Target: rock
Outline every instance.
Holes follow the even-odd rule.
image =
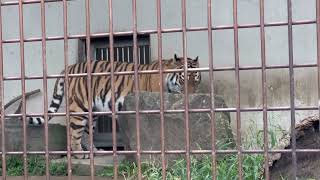
[[[320,149],[319,123],[319,116],[310,116],[297,123],[295,128],[296,132],[296,149]],[[307,178],[316,179],[320,179],[320,176],[318,172],[320,163],[320,156],[319,152],[296,152],[297,160],[297,178],[302,179],[309,179]],[[270,171],[270,179],[295,179],[292,176],[293,164],[292,157],[292,153],[277,153],[271,155],[272,165],[269,169]],[[275,149],[292,149],[292,139],[290,136],[287,138],[282,138],[279,143],[288,144],[284,147]],[[283,135],[286,137],[287,135]]]
[[[191,150],[211,150],[212,139],[211,132],[211,123],[210,112],[194,113],[189,112],[189,119],[190,145]],[[181,113],[164,113],[164,132],[165,150],[185,150],[186,139],[185,130],[185,114],[180,112]],[[161,150],[160,129],[160,113],[150,113],[146,114],[140,113],[140,143],[141,150]],[[230,148],[234,147],[234,141],[232,131],[230,125],[230,116],[228,112],[215,112],[216,128],[216,142],[226,145]],[[123,133],[125,144],[128,144],[130,150],[136,150],[136,119],[135,114],[120,114],[118,120],[120,132]],[[139,95],[139,106],[140,110],[160,110],[160,93],[142,92]],[[164,110],[175,110],[184,109],[184,94],[176,94],[166,93],[164,96]],[[206,109],[210,108],[210,103],[211,99],[209,94],[193,94],[189,96],[189,109]],[[134,95],[132,94],[126,97],[124,101],[124,105],[123,109],[127,111],[135,111],[135,105],[136,101]],[[215,96],[215,104],[216,108],[226,107],[223,97]],[[144,160],[147,160],[151,157],[149,156]]]

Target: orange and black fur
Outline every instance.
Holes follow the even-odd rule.
[[[111,99],[111,75],[105,75],[101,76],[92,76],[91,93],[92,91],[93,102],[88,102],[87,76],[69,78],[69,86],[68,91],[69,97],[69,103],[68,107],[70,112],[88,112],[89,103],[92,103],[93,111],[102,111],[104,112],[111,111],[112,106]],[[88,142],[83,142],[83,138],[87,138],[88,120],[87,116],[82,116],[70,116],[71,147],[73,151],[79,151],[89,148]],[[134,91],[134,75],[114,75],[115,99],[115,107],[116,111],[120,111],[122,107],[125,96]],[[185,79],[184,72],[172,72],[164,74],[164,91],[172,93],[183,93],[184,89],[184,81]],[[159,74],[139,74],[139,90],[144,91],[159,92],[160,88],[159,84],[160,78]],[[58,78],[56,81],[52,100],[48,112],[53,113],[57,112],[62,102],[64,95],[64,78]],[[173,59],[161,61],[163,69],[183,69],[184,65],[184,59],[175,55]],[[92,68],[91,73],[110,72],[111,63],[107,61],[92,61],[91,66]],[[188,72],[188,77],[187,75],[189,93],[192,93],[201,80],[201,76],[200,72]],[[72,74],[87,73],[87,62],[83,62],[68,66],[67,73]],[[114,62],[114,72],[130,71],[134,71],[134,64],[130,63]],[[159,70],[159,61],[157,60],[147,65],[138,65],[139,70]],[[44,117],[29,117],[29,124],[40,125],[44,123]],[[196,59],[187,58],[188,68],[199,68],[198,56]],[[88,158],[88,155],[76,155],[76,158]],[[93,126],[95,126],[95,117]]]

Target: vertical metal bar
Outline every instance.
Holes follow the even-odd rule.
[[[136,128],[137,154],[136,152],[138,167],[138,178],[139,180],[142,179],[141,166],[141,156],[140,137],[140,123],[139,104],[139,85],[138,62],[138,58],[137,49],[138,51],[137,42],[137,11],[136,13],[137,7],[136,8],[137,3],[136,0],[133,0],[132,8],[133,24],[133,52],[134,72],[134,77],[135,95],[136,105],[135,103],[136,111]]]
[[[21,77],[22,99],[22,111],[23,131],[23,154],[24,174],[24,179],[27,179],[28,172],[27,167],[27,152],[26,154],[27,148],[27,141],[26,122],[26,102],[25,91],[26,87],[25,80],[25,68],[24,49],[24,34],[23,7],[23,0],[19,0],[19,28],[20,48],[20,53],[21,67],[20,71]]]
[[[267,91],[266,72],[266,61],[265,42],[265,30],[264,11],[264,0],[260,0],[260,35],[261,51],[261,55],[262,75],[262,94],[263,114],[263,123],[264,143],[264,166],[265,178],[268,180],[269,178],[269,169],[268,144],[268,128],[267,109]]]
[[[211,157],[212,155],[212,180],[216,180],[216,131],[215,112],[215,103],[214,84],[213,64],[213,54],[212,29],[212,0],[208,0],[207,3],[207,14],[208,36],[208,40],[209,60],[209,74],[210,90],[211,106],[210,110],[211,120],[211,128],[212,144],[211,149],[212,147]]]
[[[2,142],[1,146],[2,152],[2,176],[3,180],[6,180],[6,151],[5,144],[6,146],[5,133],[5,120],[4,101],[4,77],[3,64],[4,66],[3,57],[3,44],[2,39],[3,41],[2,32],[2,8],[0,5],[0,89],[0,95],[1,121],[1,138]]]
[[[318,117],[320,117],[320,0],[316,0],[316,18],[317,34],[317,64],[318,86]],[[319,124],[320,126],[320,121]]]
[[[239,62],[239,52],[238,33],[238,21],[237,4],[237,0],[233,0],[233,16],[234,36],[234,43],[235,63],[235,68],[236,88],[237,95],[236,100],[236,113],[237,139],[237,147],[238,163],[239,180],[243,179],[242,174],[243,176],[242,167],[242,154],[241,135],[241,123],[240,104],[240,81]]]
[[[189,180],[191,179],[190,160],[190,144],[189,125],[189,105],[188,90],[188,86],[187,81],[184,81],[184,93],[185,113],[184,111],[185,117],[185,131],[186,147],[185,145],[186,151],[186,156],[187,168],[186,166],[187,174],[187,180]],[[186,0],[182,0],[182,38],[183,48],[184,68],[184,73],[186,77],[188,73],[187,54],[187,36],[186,17]]]
[[[139,64],[141,64],[141,54],[140,50],[141,50],[139,46],[138,48],[138,54]]]
[[[292,4],[291,0],[287,0],[288,21],[288,37],[289,57],[289,64],[290,92],[290,102],[291,122],[291,131],[292,151],[292,165],[293,163],[292,175],[295,180],[296,177],[297,166],[296,149],[296,143],[295,124],[295,101],[294,82],[294,78],[293,59],[293,42],[292,23]]]
[[[101,50],[101,54],[102,56],[100,60],[104,60],[105,57],[104,54],[103,48],[99,49]]]
[[[119,49],[120,48],[116,47],[116,58],[119,62]]]
[[[43,98],[44,106],[43,108],[44,112],[44,122],[45,128],[44,126],[45,132],[45,152],[46,170],[46,179],[49,180],[49,155],[48,150],[49,152],[48,145],[48,102],[47,79],[47,70],[46,51],[46,32],[45,9],[45,4],[44,0],[41,0],[41,26],[42,46],[42,57],[43,77],[43,84],[44,100]]]
[[[122,62],[125,62],[125,58],[124,53],[125,55],[124,50],[125,47],[123,47],[121,48],[122,54]]]
[[[129,64],[130,62],[130,46],[128,46],[127,49],[128,60],[127,60]]]
[[[162,26],[161,19],[161,0],[157,0],[157,32],[158,50],[158,54],[160,82],[159,87],[160,85],[160,134],[161,148],[161,152],[162,172],[162,179],[165,180],[166,178],[166,170],[165,151],[165,140],[164,121],[164,105],[163,90],[164,92],[163,85],[163,75],[162,56],[162,34],[161,30]]]
[[[112,134],[113,154],[114,174],[114,179],[117,180],[118,176],[118,165],[117,146],[117,138],[116,134],[117,130],[115,112],[115,88],[114,69],[114,45],[113,26],[113,5],[112,0],[108,0],[109,5],[109,41],[110,53],[111,59],[110,57],[111,69],[111,91],[112,111]]]
[[[146,46],[142,46],[143,48],[143,57],[144,63],[142,64],[146,64]]]
[[[85,16],[86,14],[86,44],[87,50],[86,48],[87,56],[87,60],[86,58],[87,64],[87,77],[88,103],[88,109],[89,131],[90,157],[90,163],[91,179],[94,180],[95,175],[94,172],[94,163],[93,144],[93,131],[92,124],[93,126],[92,111],[92,103],[91,103],[93,99],[92,96],[92,91],[91,87],[92,75],[91,61],[90,48],[90,40],[91,42],[90,35],[90,0],[86,0],[85,3],[85,7],[86,11]]]
[[[68,92],[69,86],[69,75],[67,70],[68,68],[68,30],[67,11],[67,0],[63,0],[63,11],[64,37],[64,67],[65,71],[64,76],[65,81],[64,87],[65,85],[64,92],[65,96],[66,112],[66,118],[67,138],[67,162],[68,180],[71,180],[72,178],[72,173],[71,154],[71,142],[70,123],[70,119],[69,100],[69,90]]]
[[[109,48],[107,46],[106,51],[106,61],[110,61],[109,54]]]

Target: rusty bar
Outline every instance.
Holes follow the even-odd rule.
[[[69,91],[68,93],[69,85],[69,77],[67,69],[68,67],[68,28],[67,9],[67,0],[63,0],[63,23],[64,39],[63,37],[64,43],[64,70],[65,68],[64,74],[63,76],[65,81],[64,86],[65,101],[66,109],[66,115],[65,113],[66,121],[67,143],[67,166],[68,176],[68,180],[71,180],[72,178],[72,172],[71,153],[71,142],[70,123],[70,112],[68,106],[69,108]]]
[[[112,130],[113,154],[114,174],[114,179],[117,180],[118,178],[118,165],[117,146],[117,135],[116,137],[117,128],[116,124],[117,122],[115,116],[115,111],[116,113],[115,106],[115,87],[114,68],[114,46],[113,27],[113,5],[112,0],[108,0],[109,12],[109,34],[110,32],[109,41],[110,54],[111,72],[111,91],[112,111]]]
[[[48,152],[49,152],[48,146],[49,148],[48,141],[48,101],[47,74],[47,69],[46,50],[46,30],[45,11],[45,4],[44,0],[41,0],[41,26],[42,46],[42,58],[43,78],[43,87],[44,97],[43,101],[44,105],[43,108],[44,113],[44,117],[45,141],[45,159],[46,169],[45,173],[46,175],[46,179],[49,180],[50,173],[49,172],[49,156]]]
[[[317,24],[316,22],[317,36],[317,73],[318,79],[317,77],[318,81],[318,117],[320,117],[320,1],[318,0],[316,0],[316,20]],[[320,122],[319,120],[319,124],[320,126]]]
[[[320,149],[296,149],[296,152],[303,153],[320,153]],[[268,153],[292,153],[292,149],[274,149],[272,150],[268,150]],[[191,149],[190,154],[211,154],[213,150],[208,150],[204,149],[202,150],[192,150]],[[140,154],[148,155],[157,154],[161,155],[161,150],[144,150],[140,152],[142,153]],[[237,150],[220,150],[216,149],[216,154],[237,154]],[[245,154],[263,154],[265,150],[243,150],[242,153]],[[166,150],[165,153],[168,154],[179,154],[183,155],[187,152],[184,150]],[[128,150],[126,151],[118,151],[119,156],[120,155],[126,155],[130,154],[134,155],[138,152],[134,150]],[[45,155],[46,151],[27,151],[27,154],[34,155]],[[108,155],[112,156],[113,152],[114,151],[106,151],[100,150],[94,153],[97,154],[101,154]],[[22,155],[24,151],[9,151],[5,153],[8,155]],[[68,152],[66,151],[49,151],[49,154],[60,155],[64,155]],[[71,154],[90,154],[90,152],[88,151],[75,151]],[[2,154],[1,151],[0,154]]]
[[[293,41],[292,22],[292,4],[291,0],[287,0],[287,4],[288,22],[288,39],[289,59],[289,64],[290,92],[290,102],[291,122],[291,132],[292,152],[292,163],[293,167],[292,174],[294,180],[296,178],[297,166],[296,147],[296,143],[295,124],[295,99],[294,78],[293,59]]]
[[[87,81],[88,101],[88,115],[89,131],[90,157],[90,165],[91,175],[91,179],[94,180],[95,176],[94,165],[93,143],[93,131],[92,106],[92,102],[93,102],[91,85],[92,77],[91,72],[92,74],[91,62],[90,43],[91,39],[90,38],[90,0],[86,0],[85,3],[85,7],[86,11],[85,16],[86,14],[86,48],[87,60],[86,58],[87,64]]]
[[[25,91],[26,87],[25,80],[25,68],[24,49],[24,40],[23,42],[24,37],[24,33],[23,8],[23,3],[22,5],[23,0],[20,0],[19,3],[19,28],[20,48],[20,53],[21,67],[20,71],[21,79],[22,99],[21,101],[22,103],[22,111],[23,131],[23,154],[24,174],[24,179],[27,179],[28,172],[27,165],[27,153],[26,155],[27,147],[27,141],[26,122],[26,102]]]
[[[283,106],[285,107],[269,107],[268,106],[267,111],[290,111],[291,107],[287,107]],[[259,112],[263,111],[263,108],[240,108],[240,112]],[[236,112],[238,108],[215,108],[214,111],[217,112]],[[193,113],[198,113],[211,112],[211,108],[201,109],[191,109],[189,108],[188,112]],[[139,110],[138,112],[142,114],[159,114],[161,110]],[[318,110],[318,106],[308,106],[304,107],[297,107],[293,109],[297,110]],[[164,110],[164,113],[183,113],[186,111],[183,109],[176,109],[172,110]],[[70,115],[72,116],[87,115],[90,113],[86,112],[71,112]],[[102,112],[96,111],[98,112],[92,112],[93,115],[112,115],[112,112]],[[115,113],[118,115],[119,113],[120,115],[127,114],[134,114],[137,112],[135,111],[120,111]],[[60,112],[56,113],[48,113],[49,116],[66,116],[66,113]],[[44,116],[44,114],[42,113],[28,113],[27,116],[30,117]],[[15,117],[22,117],[22,114],[6,114],[5,116],[6,118]]]
[[[6,154],[5,141],[6,143],[5,134],[5,110],[4,105],[5,107],[4,98],[4,67],[3,51],[3,47],[2,38],[3,40],[2,31],[2,6],[0,6],[0,89],[0,99],[1,117],[1,138],[2,142],[1,146],[2,154],[2,178],[5,180],[6,180]]]
[[[136,4],[136,0],[133,0],[132,3],[132,7],[133,27],[133,52],[134,72],[134,84],[135,94],[135,98],[136,104],[135,102],[136,112],[136,128],[137,154],[136,152],[138,167],[138,179],[140,180],[142,179],[141,164],[141,157],[140,134],[140,123],[139,104],[139,81],[138,66],[137,41],[137,15],[136,11],[137,9]]]
[[[266,111],[290,111],[290,107],[270,107],[266,109],[268,110]],[[263,111],[263,108],[240,108],[240,112],[256,112]],[[235,108],[215,108],[214,111],[217,112],[235,112],[238,110]],[[161,110],[139,110],[138,112],[142,114],[159,114]],[[206,109],[189,109],[190,114],[191,113],[200,113],[209,112],[212,110],[209,108]],[[308,107],[297,107],[293,109],[297,110],[318,110],[318,106],[312,106]],[[183,109],[176,109],[172,110],[164,110],[164,113],[183,113],[186,111]],[[87,115],[90,113],[86,112],[71,112],[70,115],[72,116]],[[112,115],[112,112],[101,112],[97,111],[99,112],[92,112],[93,115]],[[66,116],[66,113],[60,112],[56,113],[48,113],[49,116]],[[120,111],[115,113],[118,115],[119,114],[135,114],[136,111]],[[42,116],[45,114],[41,113],[28,113],[27,116],[29,117],[33,117]],[[6,114],[5,116],[6,118],[15,117],[20,117],[23,115],[21,114]]]
[[[187,81],[184,81],[184,96],[185,110],[184,115],[185,113],[185,137],[186,143],[185,147],[186,151],[185,157],[186,155],[186,160],[187,180],[190,180],[191,178],[191,172],[190,148],[190,143],[189,124],[189,116],[188,112],[189,108],[188,87]],[[187,77],[188,72],[187,55],[187,36],[186,13],[186,0],[182,0],[182,5],[181,3],[182,11],[182,45],[183,49],[184,67],[184,73]]]
[[[312,20],[301,20],[303,21],[298,21],[292,22],[292,25],[301,25],[312,24],[316,24],[316,21]],[[265,27],[283,26],[287,26],[289,24],[286,22],[273,22],[271,23],[265,23]],[[259,28],[261,24],[246,24],[242,25],[238,25],[238,29],[255,28]],[[167,33],[182,32],[182,28],[170,28],[168,29],[162,29],[161,32],[163,33]],[[222,25],[218,26],[212,27],[212,30],[219,30],[234,29],[234,27],[233,26],[225,25]],[[107,33],[95,33],[90,35],[90,38],[96,38],[110,36],[110,34],[106,32]],[[192,31],[207,31],[207,27],[194,27],[190,28],[186,28],[187,32]],[[146,34],[156,34],[158,30],[143,30],[141,31],[137,31],[137,34],[141,35]],[[131,31],[117,31],[119,32],[114,32],[114,35],[120,36],[127,35],[131,35],[134,33]],[[77,34],[75,35],[70,35],[69,34],[68,39],[81,39],[86,37],[86,35],[82,34]],[[62,36],[53,36],[51,37],[46,37],[47,42],[48,41],[55,40],[62,40],[65,38]],[[3,43],[18,43],[21,41],[18,39],[11,39],[7,40],[3,40]],[[34,37],[25,39],[23,40],[26,42],[41,41],[41,38],[35,38]]]
[[[208,40],[209,60],[209,75],[210,89],[211,107],[210,105],[211,125],[212,147],[211,155],[212,157],[212,180],[216,180],[216,165],[217,167],[216,158],[216,131],[215,112],[215,102],[214,83],[213,63],[213,53],[212,28],[212,0],[208,0],[207,3],[207,14],[208,36]]]
[[[263,68],[260,66],[241,66],[240,65],[239,70],[260,70]],[[295,68],[317,67],[317,66],[316,62],[315,64],[295,64],[294,63],[293,68]],[[202,67],[200,68],[194,68],[187,70],[190,72],[197,72],[195,71],[204,72],[209,72],[210,67]],[[234,71],[236,67],[219,67],[217,68],[213,68],[213,71]],[[289,68],[289,66],[287,65],[275,65],[271,66],[267,66],[264,68],[269,69],[282,69]],[[159,74],[159,70],[141,70],[137,72],[140,74]],[[120,72],[114,72],[114,75],[134,75],[134,71],[122,71]],[[8,77],[4,77],[4,81],[17,80],[21,80],[21,77],[15,76],[10,76]],[[65,78],[64,75],[58,74],[54,75],[48,75],[47,78],[48,79]],[[163,73],[178,72],[182,72],[185,70],[181,69],[166,69],[168,70],[163,70]],[[92,73],[92,76],[108,76],[112,74],[109,72],[103,72],[101,73]],[[43,76],[39,76],[35,75],[36,76],[27,76],[26,75],[25,80],[39,79],[43,79]],[[86,73],[81,73],[77,74],[69,74],[69,77],[83,77],[87,76]]]
[[[242,164],[242,157],[241,132],[241,123],[240,104],[240,82],[239,63],[239,52],[238,33],[238,16],[237,7],[238,3],[237,0],[233,0],[233,17],[234,37],[234,43],[235,63],[235,78],[237,82],[236,83],[236,121],[237,133],[236,131],[237,139],[236,137],[238,156],[238,164],[239,180],[243,179]]]
[[[262,96],[263,116],[263,123],[264,151],[264,167],[265,177],[267,180],[270,179],[269,170],[269,160],[268,151],[269,147],[268,138],[268,127],[267,108],[267,91],[266,72],[266,57],[265,38],[265,30],[264,23],[265,25],[264,14],[264,0],[260,0],[259,4],[260,6],[260,25],[261,23],[260,30],[260,35],[261,55],[262,77]]]
[[[19,3],[19,1],[9,1],[5,2],[1,2],[3,3],[3,6],[7,6],[18,5]],[[27,0],[22,2],[24,3],[22,4],[40,4],[41,2],[41,0]],[[58,2],[64,1],[62,0],[45,0],[45,3]],[[66,0],[69,1],[75,1],[73,0]]]
[[[157,32],[158,52],[159,70],[160,80],[159,84],[160,88],[160,132],[161,154],[162,172],[162,179],[165,180],[166,178],[166,172],[165,145],[165,140],[164,121],[164,96],[163,91],[164,93],[163,84],[163,75],[162,56],[162,35],[161,30],[162,26],[161,17],[161,0],[157,0]]]

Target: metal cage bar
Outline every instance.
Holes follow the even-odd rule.
[[[114,99],[115,93],[115,88],[114,83],[111,83],[111,91],[112,111],[112,147],[113,155],[114,173],[114,177],[112,177],[116,180],[118,179],[118,168],[117,141],[117,124],[115,116],[116,115],[115,104],[115,97]],[[114,56],[114,46],[113,27],[113,11],[112,9],[113,5],[112,0],[108,0],[109,12],[109,32],[110,34],[109,39],[110,55],[111,69],[111,82],[115,82],[114,79],[115,79],[114,74],[114,61],[115,63]]]
[[[86,14],[85,12],[86,20],[86,51],[87,57],[86,55],[87,69],[87,87],[88,95],[87,93],[88,103],[88,120],[89,126],[88,124],[89,130],[89,137],[90,155],[89,153],[90,159],[90,169],[91,179],[94,180],[95,176],[94,163],[93,142],[93,124],[92,103],[93,101],[91,85],[92,77],[91,57],[91,53],[90,48],[91,44],[90,33],[91,35],[90,28],[90,1],[86,0],[85,3]]]
[[[0,6],[0,95],[1,121],[1,141],[2,141],[1,145],[2,163],[2,175],[3,179],[6,179],[7,174],[6,169],[6,149],[5,126],[5,121],[4,96],[4,65],[3,50],[3,46],[2,39],[3,41],[2,30],[2,9]]]
[[[133,0],[132,3],[132,17],[133,25],[132,29],[133,33],[133,52],[134,72],[134,76],[135,102],[136,114],[135,112],[136,120],[136,132],[137,154],[136,152],[138,167],[138,178],[139,180],[142,179],[141,160],[141,153],[140,130],[140,123],[139,104],[139,98],[140,100],[139,93],[139,83],[138,64],[138,56],[137,49],[138,51],[137,38],[137,8],[137,4],[136,0]]]
[[[41,0],[41,24],[42,44],[42,58],[43,78],[43,89],[44,95],[43,100],[44,108],[43,106],[44,114],[44,119],[45,139],[45,143],[44,141],[45,147],[45,163],[46,169],[45,173],[46,175],[46,179],[49,180],[50,173],[49,172],[49,156],[48,151],[49,153],[48,130],[48,101],[47,74],[47,69],[46,50],[46,32],[45,9],[45,5],[44,0]]]
[[[190,144],[190,134],[189,129],[190,131],[189,122],[189,105],[188,90],[188,86],[187,81],[184,81],[184,107],[185,113],[184,111],[185,121],[185,143],[186,155],[185,153],[186,158],[186,162],[187,180],[190,180],[191,178],[191,168],[190,149],[191,151]],[[186,0],[182,0],[181,4],[182,12],[182,45],[183,49],[184,69],[184,74],[187,75],[188,73],[187,54],[187,32],[186,11]]]
[[[265,16],[264,9],[264,5],[265,1],[264,0],[260,0],[259,2],[260,8],[260,25],[261,23],[260,30],[260,34],[261,54],[261,61],[262,69],[261,73],[262,73],[261,79],[262,91],[262,96],[263,116],[263,130],[264,150],[264,166],[265,178],[268,180],[270,179],[269,170],[269,156],[268,151],[269,147],[268,132],[268,127],[267,106],[267,87],[266,76],[267,78],[266,71],[266,59],[265,34],[265,30],[264,23],[265,25],[264,14]]]
[[[212,0],[208,0],[207,3],[207,13],[208,35],[208,39],[209,59],[209,74],[210,90],[210,94],[211,104],[210,108],[211,122],[211,133],[212,139],[212,150],[211,154],[212,158],[212,176],[213,180],[217,180],[216,174],[217,170],[216,153],[217,149],[216,148],[216,129],[215,110],[215,101],[214,84],[213,86],[214,81],[213,62],[213,53],[212,28],[212,9],[211,11],[212,5]]]
[[[238,151],[237,155],[238,161],[238,170],[239,174],[238,175],[240,180],[244,179],[243,178],[242,159],[242,153],[241,134],[241,122],[240,103],[240,72],[239,65],[240,67],[239,57],[239,53],[238,24],[238,2],[237,0],[233,0],[233,16],[234,36],[234,44],[235,64],[235,78],[237,82],[236,83],[236,125],[237,129],[236,136],[237,151]]]
[[[287,0],[288,23],[288,38],[289,58],[289,68],[290,88],[290,100],[291,128],[291,133],[292,153],[292,160],[293,168],[292,173],[293,178],[296,178],[297,172],[297,165],[296,146],[295,122],[296,124],[295,116],[295,95],[294,78],[293,59],[293,35],[292,28],[293,30],[292,21],[292,4],[291,0]]]
[[[71,180],[72,178],[72,172],[71,153],[71,142],[70,123],[70,113],[69,109],[70,108],[66,108],[66,115],[65,113],[66,121],[67,143],[67,164],[68,176],[68,180]],[[63,0],[63,23],[64,28],[63,26],[64,39],[63,37],[64,43],[64,69],[67,69],[68,67],[68,27],[67,4],[67,0]],[[69,75],[67,71],[65,71],[63,76],[65,80],[65,90],[64,88],[65,101],[66,107],[68,107],[69,103],[69,90],[68,92],[69,84]]]
[[[158,54],[159,68],[160,84],[159,82],[160,90],[160,135],[161,151],[161,155],[162,175],[162,179],[165,180],[166,178],[166,163],[165,144],[165,140],[164,121],[164,99],[163,90],[164,92],[163,85],[163,68],[161,60],[162,60],[162,35],[161,31],[162,27],[161,16],[161,0],[157,0],[157,36]]]
[[[23,42],[24,36],[24,29],[23,10],[23,3],[22,5],[23,0],[20,0],[19,3],[19,34],[20,42],[19,40],[20,46],[20,56],[21,70],[20,68],[21,81],[22,101],[21,99],[22,105],[22,111],[23,131],[23,155],[24,175],[24,179],[26,179],[28,178],[27,159],[27,140],[26,113],[26,99],[25,94],[26,90],[25,75],[25,67],[24,48],[24,40]]]

